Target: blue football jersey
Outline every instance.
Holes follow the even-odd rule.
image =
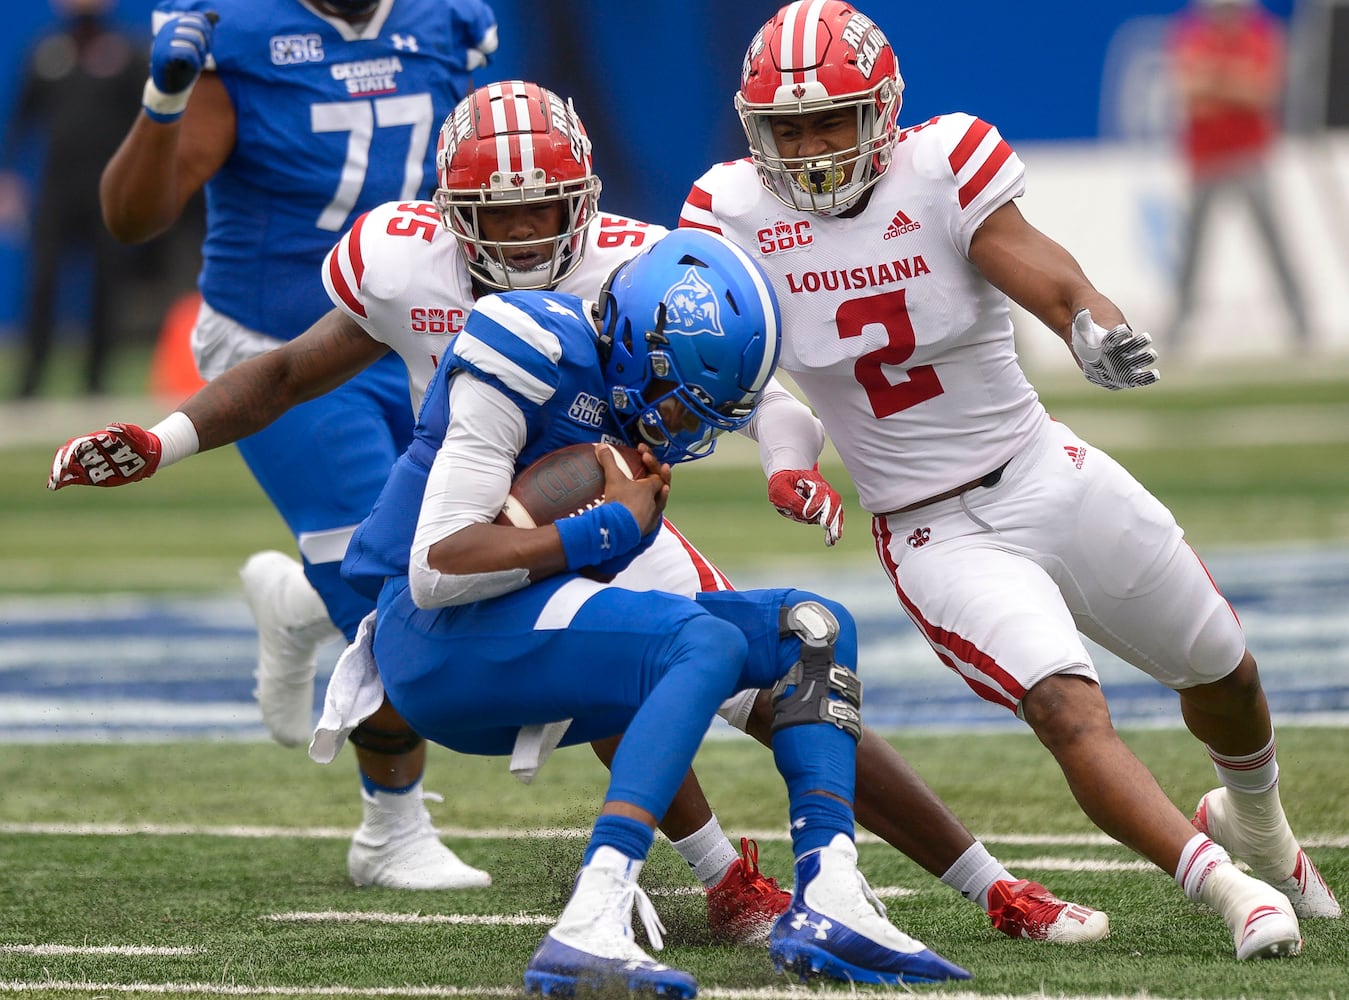
[[[156,24],[166,12],[189,9],[217,11],[210,65],[226,87],[236,112],[237,140],[232,156],[206,186],[208,222],[199,287],[211,307],[252,329],[283,339],[293,339],[332,307],[318,271],[329,248],[361,213],[389,200],[429,198],[436,185],[434,157],[439,126],[469,89],[470,67],[483,61],[476,48],[494,35],[495,16],[483,0],[385,0],[367,25],[357,28],[321,15],[298,0],[163,0],[156,10]]]
[[[527,425],[526,445],[516,459],[516,472],[551,451],[579,442],[626,441],[607,406],[607,390],[597,350],[597,337],[585,303],[578,297],[558,292],[524,291],[487,296],[479,301],[433,376],[422,405],[412,446],[399,458],[371,514],[361,524],[349,545],[342,574],[357,591],[376,597],[385,577],[406,575],[418,513],[431,465],[444,439],[450,418],[449,380],[456,372],[467,371],[503,392],[519,406]]]

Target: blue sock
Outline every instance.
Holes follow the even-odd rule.
[[[829,724],[807,724],[782,729],[773,735],[772,744],[775,762],[787,786],[794,853],[798,858],[805,852],[827,845],[838,832],[854,837],[854,820],[852,808],[855,780],[856,741],[847,732]],[[814,793],[826,792],[838,798]]]
[[[615,815],[600,815],[593,826],[591,839],[586,848],[583,858],[583,865],[589,863],[595,852],[600,846],[610,846],[630,859],[644,861],[654,841],[654,830],[639,820]]]
[[[362,772],[359,772],[361,783],[366,792],[373,796],[377,791],[387,794],[407,794],[420,783],[420,776],[410,784],[405,786],[396,788],[383,785],[376,782]]]
[[[794,856],[798,859],[810,852],[826,846],[841,832],[853,840],[855,831],[852,807],[829,796],[820,794],[805,794],[793,798],[790,804],[791,832]]]

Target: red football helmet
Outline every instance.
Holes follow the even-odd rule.
[[[843,0],[798,0],[785,6],[757,32],[747,51],[735,105],[748,139],[752,158],[766,187],[789,208],[833,214],[848,208],[879,179],[890,163],[903,87],[896,56],[881,30],[868,17]],[[852,108],[857,116],[857,147],[814,160],[781,158],[771,128],[774,116],[797,115]]]
[[[582,259],[586,228],[596,212],[601,183],[592,171],[590,142],[571,102],[532,82],[510,81],[481,86],[460,102],[441,127],[437,153],[438,188],[433,197],[445,227],[455,235],[473,278],[492,289],[552,288]],[[553,200],[565,204],[563,229],[555,235],[550,259],[526,271],[505,264],[511,251],[540,245],[538,238],[519,242],[489,241],[483,235],[478,215],[481,208],[533,205]]]

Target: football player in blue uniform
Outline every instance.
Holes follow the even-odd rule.
[[[164,0],[155,11],[156,32],[141,113],[105,170],[100,191],[105,221],[117,239],[137,243],[167,230],[198,190],[206,189],[207,228],[199,286],[204,300],[191,338],[198,369],[206,379],[296,337],[330,309],[319,268],[334,241],[362,212],[391,199],[428,198],[436,185],[434,131],[468,89],[470,75],[496,47],[495,16],[483,0]],[[260,634],[257,695],[272,736],[289,746],[307,742],[311,728],[316,645],[338,629],[349,638],[373,605],[343,582],[338,569],[350,535],[369,509],[412,430],[406,370],[392,352],[331,393],[303,404],[237,445],[244,459],[296,538],[304,566],[277,552],[251,558],[241,574]],[[349,852],[349,872],[356,883],[408,888],[452,888],[487,885],[490,876],[461,862],[436,836],[420,788],[426,748],[415,736],[388,742],[376,732],[355,735],[365,813]]]
[[[634,942],[631,920],[635,904],[654,948],[661,945],[659,920],[636,882],[657,824],[677,790],[718,707],[736,690],[774,689],[773,754],[787,785],[796,873],[792,905],[773,927],[769,953],[777,968],[862,983],[936,982],[970,975],[892,926],[857,870],[852,803],[860,701],[855,624],[842,606],[798,589],[703,592],[692,598],[603,582],[640,562],[661,529],[672,464],[711,454],[717,434],[746,427],[777,362],[779,316],[775,297],[758,264],[719,235],[681,229],[619,267],[594,304],[557,291],[504,292],[480,299],[432,377],[412,447],[399,462],[426,467],[425,494],[395,472],[362,531],[367,545],[387,531],[398,559],[406,556],[406,521],[419,509],[407,572],[384,579],[370,645],[391,703],[423,735],[462,753],[510,755],[524,726],[561,725],[563,746],[623,734],[612,762],[610,783],[572,897],[528,964],[524,980],[529,991],[564,994],[608,984],[682,998],[696,994],[694,977],[656,962]],[[568,444],[607,441],[643,446],[647,476],[628,480],[603,448],[606,502],[551,524],[527,529],[495,523],[515,475],[531,461]]]

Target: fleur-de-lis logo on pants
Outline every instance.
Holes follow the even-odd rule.
[[[907,537],[906,541],[909,546],[915,549],[920,548],[930,540],[931,533],[930,528],[924,527],[916,529]]]

